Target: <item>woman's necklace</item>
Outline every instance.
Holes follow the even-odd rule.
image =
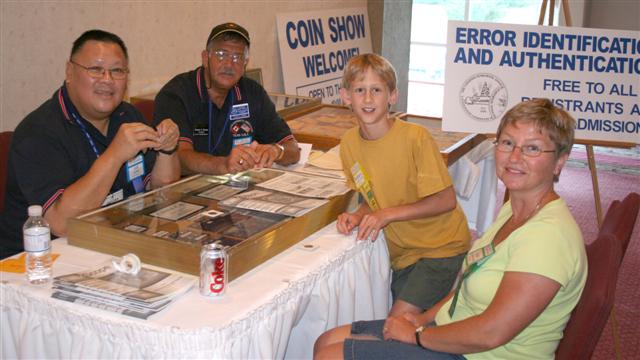
[[[548,194],[553,193],[553,188],[548,191],[539,199],[534,208],[524,219],[518,222],[514,222],[513,211],[509,219],[506,221],[496,233],[492,241],[493,246],[495,247],[508,237],[511,233],[523,225],[539,211],[541,207],[545,204],[544,200],[548,197]]]
[[[509,221],[514,227],[514,229],[519,227],[523,225],[539,211],[542,204],[543,204],[543,200],[545,200],[549,194],[553,192],[553,187],[543,194],[543,196],[537,201],[536,205],[532,211],[522,220],[516,223],[514,219],[513,212],[512,214],[509,220]]]

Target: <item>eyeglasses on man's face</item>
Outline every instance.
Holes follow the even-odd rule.
[[[513,152],[515,148],[519,148],[522,154],[529,157],[537,157],[544,153],[555,153],[557,150],[542,150],[538,145],[532,144],[525,145],[521,146],[516,146],[512,140],[506,139],[500,139],[493,142],[497,150],[501,152],[509,153]]]
[[[116,68],[106,69],[100,66],[92,66],[88,67],[80,64],[70,59],[69,62],[86,70],[89,76],[93,78],[103,78],[106,72],[108,71],[111,77],[115,80],[121,80],[126,78],[129,72],[129,68]]]
[[[236,64],[243,63],[244,63],[245,59],[245,55],[240,53],[231,53],[225,50],[218,49],[220,50],[213,50],[209,52],[209,56],[214,56],[220,63],[228,58],[231,58],[232,63]]]

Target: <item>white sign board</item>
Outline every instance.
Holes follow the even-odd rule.
[[[282,70],[286,93],[302,96],[318,97],[322,98],[324,103],[340,104],[339,92],[342,76],[347,63],[351,57],[359,54],[370,53],[372,50],[369,22],[366,8],[353,8],[351,9],[336,9],[332,10],[281,14],[277,16],[277,31],[278,35]]]
[[[448,28],[443,119],[443,129],[449,131],[494,133],[504,112],[519,102],[533,98],[549,98],[557,105],[568,111],[576,120],[576,139],[640,143],[640,32],[566,27],[531,26],[507,24],[449,21]]]

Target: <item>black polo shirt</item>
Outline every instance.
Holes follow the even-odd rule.
[[[287,124],[277,113],[274,105],[260,84],[243,76],[229,92],[221,109],[211,102],[207,93],[203,66],[192,71],[177,75],[162,88],[155,98],[154,125],[169,117],[180,127],[180,141],[191,142],[196,151],[209,153],[216,156],[227,156],[230,152],[233,144],[248,144],[252,139],[262,144],[281,143],[293,137]]]
[[[23,251],[22,227],[27,218],[27,206],[32,205],[42,205],[45,212],[62,194],[65,189],[87,173],[96,159],[96,154],[82,129],[69,115],[69,106],[64,106],[65,91],[61,88],[54,93],[53,97],[27,116],[15,129],[9,153],[7,187],[4,211],[0,216],[0,258]],[[138,110],[128,103],[122,102],[111,115],[106,137],[91,124],[79,117],[94,142],[99,154],[103,154],[123,123],[145,122]],[[122,194],[125,198],[136,193],[132,183],[127,180],[125,164],[123,164],[110,190],[110,194]],[[147,151],[144,157],[145,172],[143,176],[145,185],[150,179],[150,174],[156,159],[156,151]],[[67,97],[67,104],[71,104]]]

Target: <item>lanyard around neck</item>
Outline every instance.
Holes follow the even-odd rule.
[[[72,118],[79,127],[87,140],[97,158],[99,159],[100,153],[92,136],[90,135],[86,126],[83,122],[84,118],[78,114],[74,106],[71,102],[69,98],[67,93],[61,88],[59,95],[59,100],[65,111],[68,112],[67,116]]]
[[[235,101],[234,91],[229,91],[230,103],[228,111],[226,117],[225,122],[222,127],[213,148],[211,143],[212,139],[213,127],[212,119],[213,107],[213,103],[209,96],[207,96],[208,100],[208,124],[209,128],[208,137],[208,143],[209,153],[212,154],[214,153],[221,141],[222,136],[225,132],[231,116],[231,110],[233,109],[233,105]]]
[[[453,317],[454,312],[456,307],[459,294],[463,281],[480,268],[495,252],[495,248],[492,242],[485,246],[475,250],[467,255],[467,259],[473,259],[466,262],[469,264],[458,281],[452,301],[448,311],[450,317]]]

